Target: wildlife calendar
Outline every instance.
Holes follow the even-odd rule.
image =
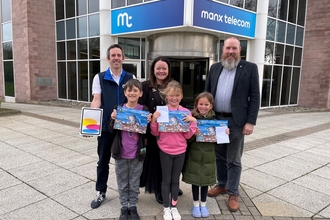
[[[169,122],[158,122],[158,130],[161,132],[188,132],[190,129],[189,125],[191,124],[188,122],[184,122],[183,119],[184,118],[188,115],[189,115],[189,112],[185,111],[174,110],[170,110],[168,111],[169,115]]]
[[[114,129],[132,132],[140,133],[144,134],[146,133],[148,121],[147,120],[149,113],[148,111],[140,110],[118,106],[117,109],[117,115],[114,124]]]
[[[216,127],[228,127],[228,121],[226,120],[197,120],[197,126],[200,132],[198,133],[196,133],[196,142],[217,142],[216,133]]]

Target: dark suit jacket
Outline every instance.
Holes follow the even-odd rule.
[[[239,126],[243,126],[247,123],[254,124],[255,126],[257,118],[260,105],[260,100],[259,77],[258,70],[256,64],[242,60],[238,64],[234,81],[233,90],[231,100],[231,107],[233,116],[235,123]],[[212,65],[210,69],[208,78],[206,84],[206,91],[210,92],[215,98],[215,102],[217,101],[215,96],[217,88],[218,81],[223,68],[222,64],[220,62]]]

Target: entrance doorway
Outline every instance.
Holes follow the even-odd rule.
[[[207,78],[209,62],[208,58],[198,59],[179,59],[169,58],[171,63],[171,72],[172,78],[179,82],[183,88],[184,102],[187,108],[193,109],[194,101],[197,95],[205,90],[206,76]]]

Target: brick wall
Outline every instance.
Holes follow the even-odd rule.
[[[314,107],[330,108],[330,34],[330,24],[329,20],[330,14],[330,0],[309,0],[308,2],[306,23],[305,28],[305,37],[301,78],[299,100],[298,104],[301,106]]]
[[[15,85],[15,96],[17,102],[28,102],[34,100],[42,100],[57,99],[56,66],[55,32],[54,5],[54,0],[12,0],[12,4],[13,40],[14,63]],[[37,86],[36,81],[40,77],[51,79],[51,85],[47,86]]]

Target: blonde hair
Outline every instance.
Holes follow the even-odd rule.
[[[167,85],[165,88],[160,90],[160,93],[165,101],[167,102],[166,97],[166,96],[171,90],[172,88],[174,93],[175,92],[181,93],[182,97],[183,96],[183,92],[182,87],[179,82],[175,81],[176,80],[171,80]]]
[[[214,105],[214,99],[212,94],[208,92],[203,92],[199,94],[196,98],[194,104],[194,108],[191,113],[193,114],[191,115],[195,117],[198,116],[200,114],[197,107],[198,103],[198,102],[201,98],[205,98],[209,101],[212,106]],[[210,110],[207,115],[208,116],[211,112]]]

